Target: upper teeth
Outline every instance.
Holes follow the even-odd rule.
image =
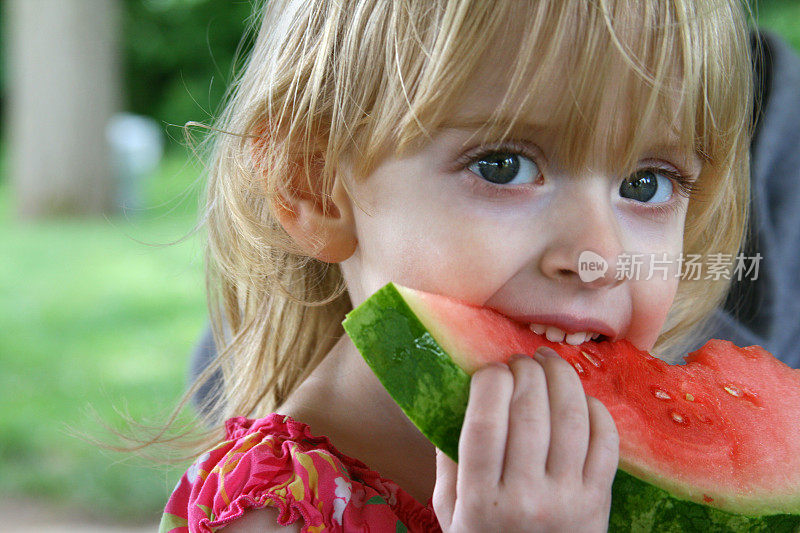
[[[571,345],[579,345],[589,340],[593,340],[599,337],[600,333],[588,332],[578,332],[567,334],[562,330],[554,326],[547,326],[539,324],[530,324],[530,329],[536,333],[542,335],[543,333],[550,342],[565,342]]]

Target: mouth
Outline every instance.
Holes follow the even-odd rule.
[[[577,345],[590,341],[600,342],[608,340],[612,341],[617,340],[619,332],[607,323],[599,319],[585,317],[581,318],[570,314],[545,314],[535,315],[531,314],[515,315],[497,311],[513,320],[529,327],[533,332],[546,337],[548,341]]]

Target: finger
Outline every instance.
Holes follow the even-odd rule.
[[[457,492],[464,495],[467,490],[477,487],[489,487],[497,484],[501,476],[508,428],[508,409],[513,387],[513,376],[506,365],[492,364],[478,370],[472,377],[468,404],[459,441],[459,463],[457,485]]]
[[[550,409],[551,430],[550,445],[546,467],[547,474],[559,478],[569,474],[576,474],[579,478],[582,474],[588,447],[589,430],[588,410],[585,393],[574,368],[549,348],[541,348],[536,352],[553,353],[540,360],[546,376]]]
[[[449,457],[443,452],[437,448],[436,451],[436,481],[433,492],[432,501],[436,516],[440,524],[444,526],[451,524],[455,506],[456,496],[456,485],[458,464]]]
[[[606,407],[596,398],[587,396],[589,413],[590,431],[589,447],[583,473],[585,484],[591,484],[605,490],[609,490],[617,470],[619,458],[619,437],[615,422]]]
[[[533,476],[544,476],[550,440],[550,420],[547,384],[544,371],[541,365],[526,355],[519,359],[512,359],[510,366],[514,379],[514,387],[510,404],[508,438],[502,477],[504,482],[513,482],[516,477],[523,476],[529,479]]]

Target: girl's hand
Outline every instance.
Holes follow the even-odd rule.
[[[513,531],[536,532],[594,532],[607,530],[611,499],[611,488],[618,464],[619,440],[615,424],[608,411],[599,400],[585,395],[577,374],[571,366],[550,348],[537,349],[536,360],[526,356],[512,358],[508,365],[492,364],[477,371],[472,377],[470,396],[459,444],[459,463],[454,462],[437,449],[437,477],[433,497],[434,508],[443,530],[457,532]]]

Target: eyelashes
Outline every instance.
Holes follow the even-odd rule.
[[[695,180],[683,171],[676,168],[670,168],[660,164],[656,163],[643,167],[639,170],[651,171],[655,171],[669,178],[677,188],[677,194],[687,198],[692,198],[697,192],[698,188]]]
[[[525,143],[518,141],[512,140],[507,142],[478,148],[474,148],[459,157],[456,161],[457,169],[462,170],[490,155],[498,153],[506,153],[525,157],[531,160],[539,166],[538,160],[542,157],[535,152]]]

